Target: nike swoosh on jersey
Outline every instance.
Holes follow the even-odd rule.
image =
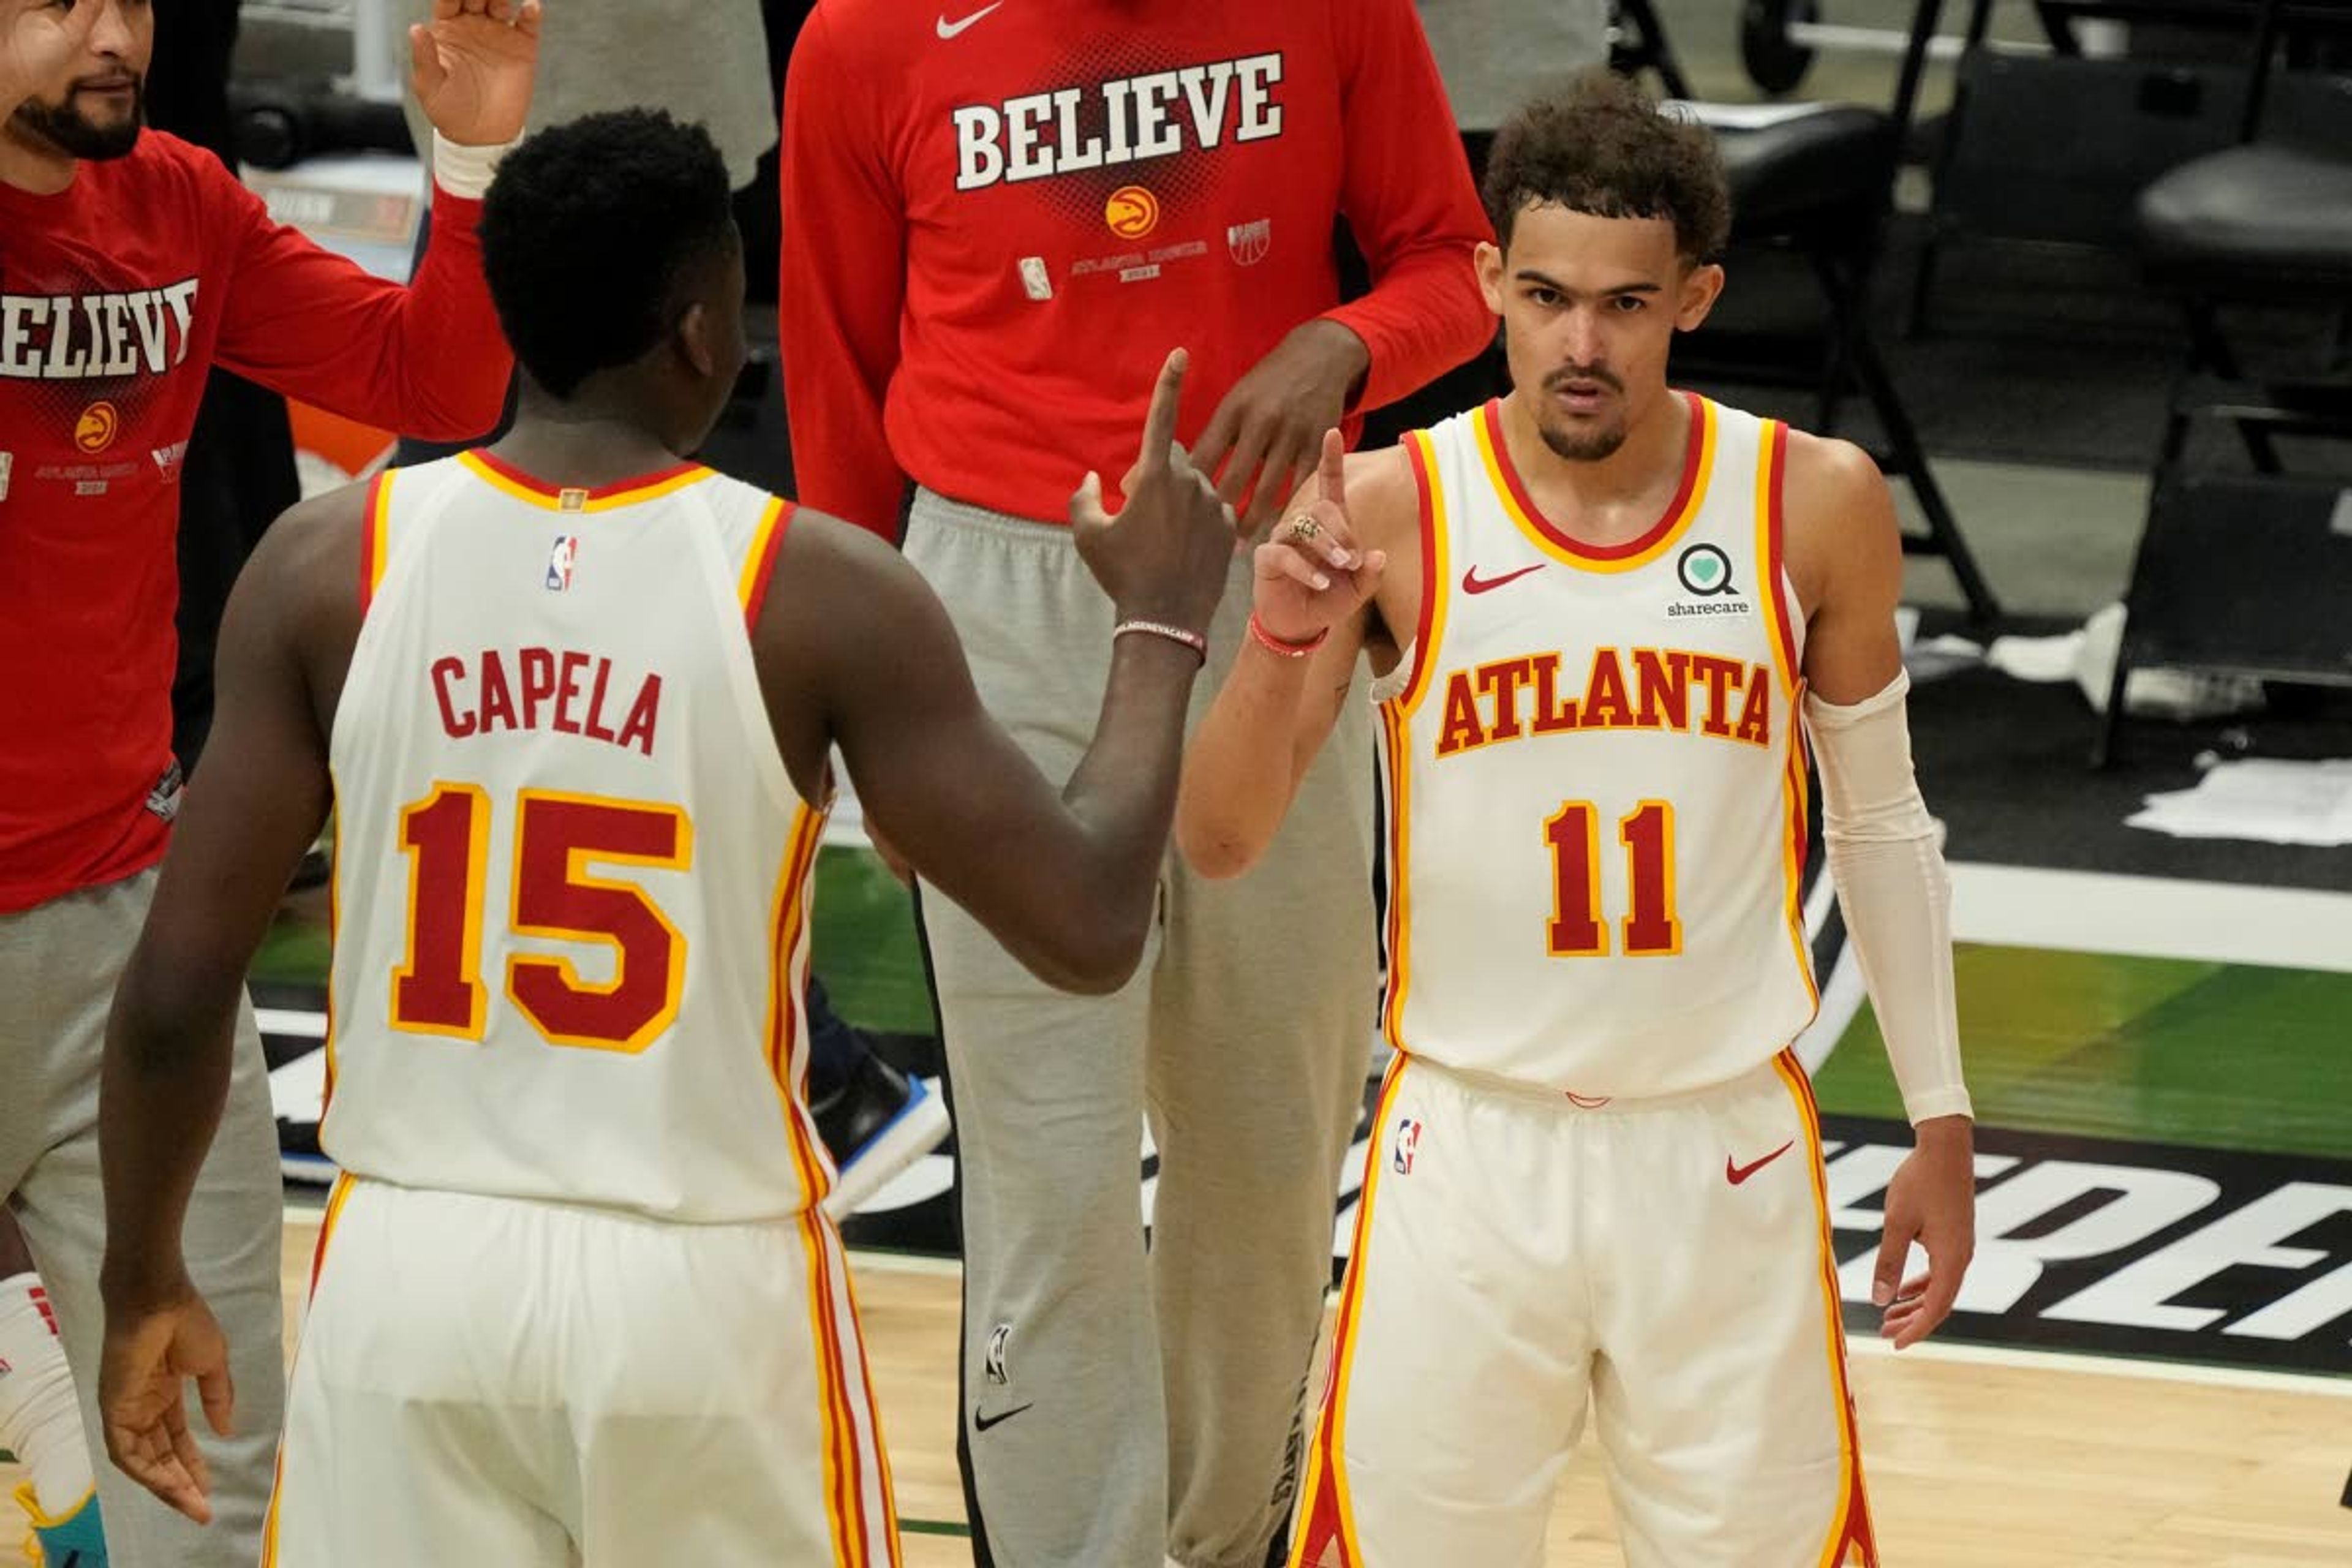
[[[952,23],[943,13],[937,19],[937,37],[942,40],[953,39],[1001,6],[1004,0],[995,0],[995,2]]]
[[[1791,1140],[1774,1151],[1745,1166],[1737,1164],[1730,1155],[1727,1155],[1726,1175],[1729,1184],[1736,1186],[1742,1184],[1758,1172],[1789,1152],[1795,1141]]]
[[[1535,572],[1542,570],[1547,563],[1538,563],[1495,577],[1480,579],[1475,565],[1465,569],[1461,585],[1465,594],[1475,595],[1498,588]]]

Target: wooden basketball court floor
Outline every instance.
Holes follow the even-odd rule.
[[[2352,1560],[2352,1511],[2338,1505],[2352,1458],[2352,1380],[1934,1343],[1896,1355],[1857,1339],[1853,1367],[1870,1489],[1887,1568],[2342,1568]],[[852,1258],[902,1519],[904,1568],[964,1568],[971,1560],[954,1452],[958,1268],[950,1262],[864,1251]],[[1545,1568],[1612,1568],[1621,1563],[1596,1450],[1588,1437],[1574,1458],[1555,1509]],[[289,1208],[282,1268],[289,1346],[298,1335],[318,1214]],[[0,1492],[13,1488],[22,1473],[0,1464]]]
[[[2352,1512],[2337,1505],[2352,1459],[2352,1380],[1929,1343],[1897,1355],[1857,1341],[1853,1363],[1871,1495],[1886,1568],[2339,1568],[2352,1562]],[[967,1568],[971,1560],[954,1452],[959,1268],[952,1262],[865,1251],[852,1260],[903,1524],[904,1568]],[[1589,1436],[1575,1457],[1554,1511],[1546,1568],[1618,1568],[1621,1563],[1597,1454]],[[283,1268],[289,1345],[298,1329],[317,1223],[313,1209],[289,1210]]]

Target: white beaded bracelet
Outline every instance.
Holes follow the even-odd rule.
[[[1114,639],[1131,634],[1141,634],[1153,636],[1181,644],[1191,649],[1204,666],[1207,658],[1207,645],[1204,636],[1182,627],[1164,623],[1139,619],[1120,622],[1114,629]]]

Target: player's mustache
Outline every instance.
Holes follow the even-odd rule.
[[[1557,390],[1574,381],[1597,382],[1613,390],[1623,391],[1622,383],[1603,365],[1569,366],[1549,374],[1545,379],[1544,389],[1549,392]]]

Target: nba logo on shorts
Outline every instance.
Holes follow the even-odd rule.
[[[577,536],[562,534],[556,536],[551,550],[544,584],[549,591],[565,591],[572,584],[578,541]]]
[[[1399,1121],[1394,1147],[1393,1166],[1398,1174],[1408,1175],[1412,1173],[1423,1125],[1417,1119],[1404,1118]]]
[[[1008,1323],[998,1323],[992,1331],[985,1354],[984,1373],[989,1384],[1002,1386],[1008,1383],[1007,1352],[1012,1325]]]
[[[1227,231],[1229,253],[1235,265],[1251,268],[1263,260],[1270,251],[1270,219],[1261,219],[1250,223],[1229,226]]]

